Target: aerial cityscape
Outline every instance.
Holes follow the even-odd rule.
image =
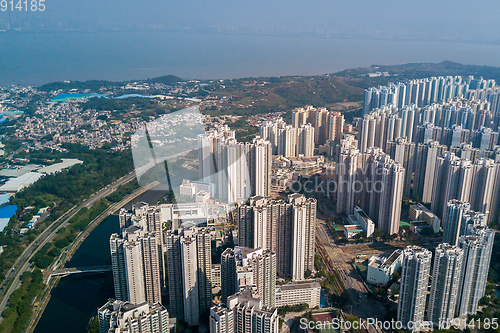
[[[480,4],[475,13],[468,13],[469,4],[459,0],[441,22],[436,12],[445,9],[441,3],[359,5],[339,2],[255,4],[166,4],[151,0],[152,12],[126,0],[127,8],[115,8],[107,1],[93,14],[81,4],[61,4],[59,0],[0,3],[0,45],[5,45],[0,60],[0,333],[267,333],[500,332],[500,185],[500,86],[499,37],[494,12],[498,3]],[[414,12],[414,23],[400,21],[406,11]],[[481,23],[465,29],[473,19]]]

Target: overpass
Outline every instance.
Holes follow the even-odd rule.
[[[109,265],[104,265],[100,266],[95,266],[81,267],[69,268],[65,268],[54,270],[48,274],[48,275],[52,277],[59,276],[64,277],[70,275],[76,274],[91,273],[102,273],[112,271],[112,267]]]

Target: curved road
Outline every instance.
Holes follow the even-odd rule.
[[[24,251],[18,258],[4,280],[0,287],[0,315],[5,309],[9,299],[12,294],[21,284],[21,277],[24,272],[30,269],[31,265],[31,260],[36,253],[40,249],[46,244],[52,241],[60,228],[67,226],[70,220],[84,207],[89,207],[98,201],[115,191],[120,186],[127,183],[136,177],[136,172],[134,171],[121,178],[90,196],[88,199],[73,207],[56,220],[39,235]],[[8,288],[5,288],[12,282]]]
[[[168,157],[158,158],[154,161],[140,167],[120,178],[113,183],[96,192],[87,199],[73,207],[56,220],[39,235],[24,251],[18,258],[7,275],[0,287],[0,314],[2,314],[6,307],[9,299],[12,294],[21,284],[21,277],[23,273],[31,268],[31,260],[36,253],[40,249],[46,244],[52,241],[60,228],[67,226],[70,220],[75,216],[78,211],[84,207],[88,208],[98,201],[115,191],[120,186],[127,183],[137,177],[145,173],[155,164],[174,159],[180,156],[187,154],[191,150],[187,150]]]

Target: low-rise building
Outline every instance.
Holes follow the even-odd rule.
[[[390,279],[392,274],[400,268],[402,264],[402,250],[398,249],[391,254],[388,258],[382,257],[372,256],[369,260],[367,272],[367,282],[374,284],[387,285]]]
[[[301,157],[291,157],[287,158],[291,161],[292,166],[296,171],[300,170],[317,168],[320,167],[320,164],[324,163],[324,156],[306,157]]]
[[[62,159],[62,162],[54,164],[38,169],[37,172],[51,175],[62,171],[63,169],[70,168],[77,164],[81,164],[84,162],[83,161],[76,159]]]
[[[361,225],[355,224],[351,225],[345,225],[343,226],[344,230],[344,234],[347,239],[352,239],[356,237],[359,234],[363,232],[364,232],[364,228]]]
[[[373,234],[375,229],[375,225],[374,223],[369,217],[360,207],[356,206],[354,210],[354,214],[353,215],[349,215],[348,220],[349,224],[354,225],[360,225],[366,232],[366,237],[369,238],[373,237]]]
[[[414,205],[410,205],[409,213],[409,217],[411,221],[424,221],[432,227],[435,233],[438,233],[440,229],[441,221],[435,214],[422,204],[419,203]]]
[[[203,203],[201,204],[207,203],[210,198],[210,193],[202,190],[203,191],[199,191],[196,195],[196,203]]]
[[[209,217],[208,208],[208,204],[196,203],[180,203],[176,204],[163,204],[156,207],[160,207],[162,221],[170,221],[172,226],[172,230],[176,230],[180,228],[188,228],[192,226],[203,227],[207,226]]]
[[[292,178],[293,176],[293,172],[289,170],[285,169],[274,169],[272,170],[271,181],[271,185],[279,188],[283,191],[285,189],[288,183]]]
[[[187,180],[183,180],[182,184],[179,187],[179,191],[180,195],[184,196],[188,196],[190,197],[194,196],[196,192],[196,188],[194,184],[191,183]]]
[[[433,227],[430,225],[425,221],[411,221],[410,224],[410,232],[417,235],[420,235],[424,229],[430,229]]]
[[[319,146],[319,153],[320,155],[324,155],[328,157],[332,157],[334,154],[337,143],[335,141],[331,140],[330,140],[325,143],[326,144],[320,145]]]
[[[272,167],[275,168],[287,168],[291,167],[292,163],[289,159],[281,155],[277,155],[279,156],[273,156],[272,159]]]
[[[4,185],[0,186],[0,192],[16,193],[17,192],[33,184],[45,175],[37,172],[28,172],[18,177],[9,179]]]
[[[33,229],[35,226],[39,221],[40,220],[40,216],[38,215],[34,215],[36,216],[33,216],[29,223],[27,225],[28,228]]]
[[[208,192],[211,197],[215,194],[215,184],[211,183],[194,181],[183,179],[182,183],[179,187],[179,193],[182,195],[189,196],[193,196],[201,191]]]
[[[290,306],[304,303],[308,304],[309,308],[313,308],[320,305],[320,300],[321,288],[320,284],[316,281],[303,281],[292,284],[282,285],[276,286],[276,307]]]

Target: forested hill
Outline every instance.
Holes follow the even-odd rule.
[[[350,69],[333,74],[333,75],[351,78],[363,78],[365,82],[373,84],[384,84],[389,81],[392,82],[396,80],[395,76],[401,80],[408,79],[416,79],[437,76],[469,76],[482,77],[485,79],[494,79],[500,83],[500,68],[496,67],[472,65],[465,65],[449,61],[444,61],[440,63],[414,63],[399,65],[375,65],[365,68]],[[388,72],[390,76],[388,77],[383,76],[374,78],[369,78],[366,74],[375,72]]]

